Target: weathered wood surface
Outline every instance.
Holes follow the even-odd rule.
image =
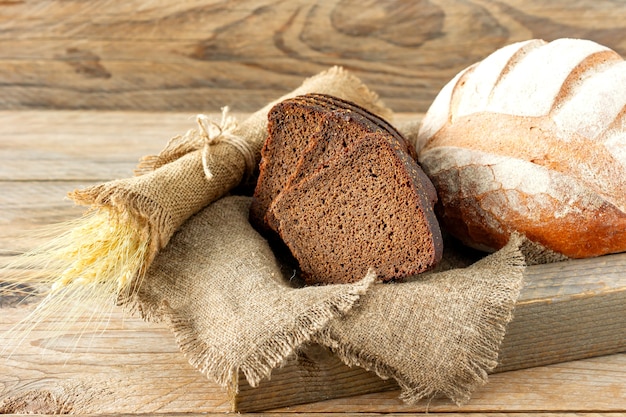
[[[16,412],[22,410],[8,408],[13,403],[8,399],[42,398],[42,406],[32,411],[51,413],[68,407],[73,413],[96,414],[152,413],[205,413],[226,412],[230,410],[228,395],[189,366],[177,349],[171,334],[164,326],[147,323],[115,312],[106,323],[106,332],[87,332],[78,343],[74,339],[76,332],[83,331],[84,321],[68,328],[66,336],[52,342],[46,332],[37,332],[7,361],[0,359],[0,412]],[[624,412],[626,408],[626,354],[617,354],[492,375],[489,383],[477,391],[469,403],[460,408],[441,399],[417,406],[405,406],[398,398],[398,391],[394,390],[293,406],[274,410],[278,412],[304,412],[308,413],[351,412],[389,413],[398,412],[534,412],[540,411],[555,412]],[[24,317],[27,309],[1,308],[0,332]]]
[[[6,412],[24,411],[122,414],[127,413],[218,413],[228,411],[231,406],[228,393],[211,383],[189,366],[178,350],[171,334],[164,325],[150,324],[112,308],[110,316],[90,317],[89,312],[55,338],[53,318],[49,327],[36,330],[25,342],[2,337],[0,344],[5,348],[20,347],[8,358],[0,357],[0,410]],[[170,137],[194,126],[193,114],[181,113],[73,112],[31,112],[0,112],[0,264],[7,260],[13,252],[34,247],[40,240],[22,232],[54,222],[75,218],[84,210],[63,200],[64,193],[77,187],[130,174],[140,156],[159,151]],[[518,367],[520,358],[535,357],[534,365],[619,351],[624,345],[624,255],[617,255],[599,263],[581,260],[581,267],[564,264],[550,266],[552,272],[530,280],[520,304],[503,346],[503,361]],[[320,413],[349,412],[377,413],[430,411],[450,413],[535,412],[626,412],[626,354],[621,353],[494,374],[487,385],[479,390],[468,404],[459,408],[442,399],[412,407],[402,404],[394,387],[389,391],[281,408],[274,412]],[[14,306],[11,299],[0,302],[0,334],[28,315],[35,305]],[[345,376],[346,368],[340,366],[334,369],[338,387],[368,383],[361,375],[356,380]],[[282,379],[278,371],[272,381],[281,385],[278,396],[289,394],[287,389],[300,389],[301,380]],[[577,276],[555,286],[554,276]],[[554,343],[568,343],[567,351],[555,352]],[[407,120],[418,115],[400,115],[399,120]],[[245,397],[249,401],[262,391],[256,391]],[[20,399],[25,401],[23,409],[18,408]],[[240,401],[240,408],[252,408]],[[258,401],[253,408],[265,405]]]
[[[91,0],[11,0],[0,2],[0,109],[48,108],[207,111],[226,105],[241,111],[254,111],[270,100],[292,90],[301,80],[333,65],[342,65],[351,70],[382,96],[395,111],[424,112],[441,87],[459,71],[508,43],[533,38],[551,40],[562,37],[587,38],[606,45],[626,56],[626,13],[623,0],[471,0],[345,0],[289,1],[267,0],[206,1],[180,0],[175,2]]]

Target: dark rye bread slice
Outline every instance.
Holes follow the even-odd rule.
[[[382,132],[394,146],[403,151],[407,152],[406,141],[403,137],[395,135],[379,125],[374,125],[360,113],[342,109],[327,112],[322,119],[320,127],[317,132],[309,139],[308,144],[302,152],[300,157],[284,185],[283,191],[312,173],[321,166],[326,164],[331,160],[342,155],[346,150],[369,133]],[[265,223],[276,232],[275,220],[270,206],[266,212]],[[433,205],[436,200],[435,188],[431,186],[427,193],[433,200]]]
[[[275,199],[271,207],[279,234],[299,263],[304,279],[308,284],[345,283],[362,279],[370,268],[374,268],[381,280],[399,279],[428,270],[441,259],[443,247],[441,234],[427,189],[432,186],[415,161],[403,150],[389,140],[387,133],[369,133],[340,156],[319,167],[316,172],[285,189]]]
[[[269,232],[266,217],[267,211],[272,201],[285,186],[310,140],[320,129],[321,122],[328,111],[336,111],[351,114],[357,118],[364,133],[371,132],[383,129],[388,131],[401,142],[401,146],[409,152],[415,153],[412,146],[392,127],[387,122],[363,108],[353,103],[330,96],[318,94],[309,94],[282,101],[275,106],[268,112],[268,137],[261,152],[261,160],[259,176],[255,190],[250,210],[250,221],[259,230],[263,232]]]
[[[261,232],[269,232],[265,220],[266,212],[275,196],[282,190],[296,163],[301,155],[302,150],[306,147],[311,136],[319,130],[321,120],[325,111],[315,104],[302,103],[296,102],[292,99],[283,101],[275,105],[268,114],[268,136],[261,151],[261,160],[259,168],[259,175],[251,204],[249,217],[251,224]]]
[[[322,120],[322,124],[317,132],[309,141],[286,183],[287,187],[313,172],[318,166],[323,165],[349,147],[367,133],[381,132],[386,134],[389,141],[405,152],[411,152],[407,140],[396,131],[387,129],[387,126],[376,124],[372,125],[361,113],[335,110],[327,113]]]

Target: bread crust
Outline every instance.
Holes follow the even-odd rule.
[[[568,176],[535,164],[514,158],[495,155],[491,153],[460,148],[442,147],[432,151],[426,157],[425,164],[436,165],[442,168],[428,173],[438,189],[441,200],[436,207],[438,217],[448,230],[454,230],[454,235],[467,245],[486,251],[492,251],[505,245],[513,231],[520,232],[547,248],[572,258],[578,258],[602,255],[608,253],[626,251],[626,214],[583,184]],[[436,158],[444,158],[445,162],[437,161]]]

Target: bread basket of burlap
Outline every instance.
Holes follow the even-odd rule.
[[[363,367],[385,378],[394,378],[401,388],[401,398],[409,404],[442,395],[458,404],[465,403],[497,365],[498,351],[522,285],[525,260],[520,248],[523,239],[515,237],[502,249],[475,262],[444,249],[444,259],[436,270],[399,282],[379,283],[373,270],[356,283],[319,286],[299,286],[293,270],[247,220],[251,197],[245,193],[254,182],[267,127],[267,112],[278,101],[301,94],[323,93],[351,101],[382,117],[392,119],[392,112],[358,79],[343,68],[334,67],[305,80],[302,85],[239,122],[225,110],[221,121],[198,115],[197,126],[170,141],[159,155],[144,157],[134,176],[73,192],[70,197],[96,214],[107,213],[95,242],[124,239],[134,242],[121,258],[115,248],[89,262],[63,266],[63,280],[55,282],[48,298],[62,295],[88,268],[99,268],[97,285],[112,281],[107,287],[120,305],[140,313],[146,320],[168,322],[181,351],[195,368],[220,385],[236,391],[241,374],[253,388],[307,344],[316,343],[331,349],[346,365]],[[93,233],[94,226],[81,229],[83,233]],[[118,266],[102,268],[107,262]],[[75,241],[89,240],[85,235]]]

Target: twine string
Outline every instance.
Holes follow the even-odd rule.
[[[253,172],[256,164],[256,157],[252,148],[248,142],[241,136],[234,133],[238,126],[236,118],[228,114],[230,109],[227,106],[222,108],[221,120],[217,122],[202,114],[197,115],[197,122],[199,129],[199,133],[204,142],[202,150],[202,162],[205,175],[208,179],[213,179],[213,174],[210,168],[214,163],[212,147],[220,143],[226,143],[234,147],[242,156],[244,160],[246,171],[246,175],[250,176]]]

